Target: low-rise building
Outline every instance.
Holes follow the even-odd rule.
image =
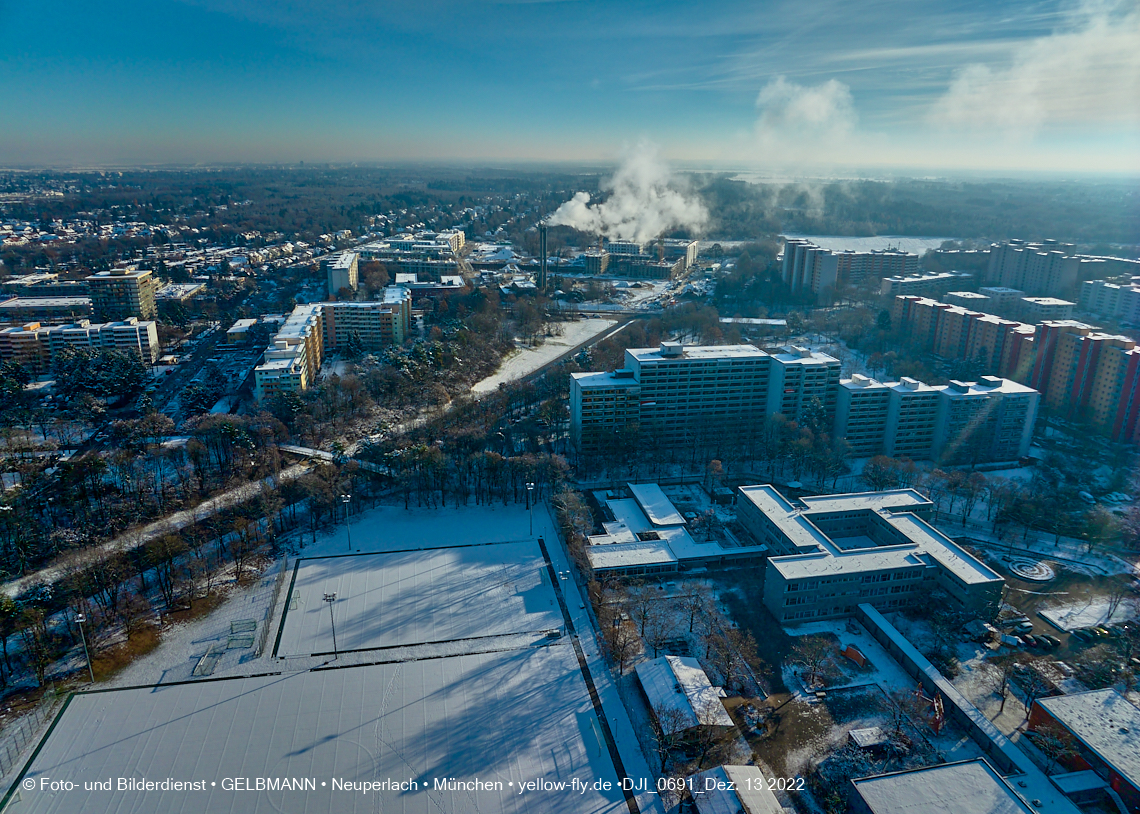
[[[1140,811],[1140,710],[1113,688],[1037,699],[1029,715],[1029,728],[1034,731],[1049,726],[1058,727],[1070,734],[1077,744],[1077,753],[1063,761],[1072,771],[1093,771],[1102,778],[1130,811]]]
[[[764,604],[780,623],[852,616],[863,602],[882,611],[898,610],[928,601],[933,588],[943,589],[956,607],[987,617],[996,612],[1005,580],[925,520],[933,511],[933,503],[913,489],[808,497],[791,502],[770,485],[740,487],[737,505],[738,522],[772,551],[765,571]]]
[[[705,672],[695,658],[667,655],[637,664],[636,673],[650,711],[657,720],[660,728],[669,736],[685,736],[697,728],[731,729],[734,725],[722,702],[719,689],[712,686]]]
[[[994,770],[984,758],[976,759],[855,779],[851,781],[854,788],[849,805],[852,814],[975,814],[1039,814],[1019,794],[1013,786]]]

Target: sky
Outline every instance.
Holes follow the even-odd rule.
[[[414,3],[367,0],[0,0],[0,71],[6,91],[0,109],[0,166],[68,166],[220,163],[449,161],[472,162],[610,161],[647,138],[674,164],[772,171],[855,168],[1130,173],[1140,171],[1140,0],[1041,1],[1015,0],[724,0],[719,2],[556,0],[420,0]]]

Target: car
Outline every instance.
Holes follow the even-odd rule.
[[[1088,642],[1094,637],[1086,630],[1082,628],[1071,631],[1071,636],[1082,642]]]
[[[1027,634],[1031,632],[1033,628],[1033,624],[1031,622],[1027,621],[1018,625],[1013,629],[1015,633],[1020,634]]]
[[[1023,646],[1028,647],[1035,648],[1038,646],[1037,643],[1031,636],[1024,635],[1017,638]]]
[[[1044,634],[1040,637],[1045,639],[1053,647],[1058,647],[1062,644],[1061,640],[1057,637],[1050,634]]]
[[[1108,637],[1110,634],[1109,629],[1102,625],[1098,625],[1090,629],[1094,632],[1094,634],[1100,637]]]
[[[1050,649],[1056,645],[1046,635],[1036,634],[1032,638],[1037,642],[1039,647],[1046,649]]]

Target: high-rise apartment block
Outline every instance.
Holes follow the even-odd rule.
[[[338,299],[341,291],[346,289],[351,292],[355,292],[358,288],[359,282],[358,263],[359,259],[357,254],[353,252],[346,252],[321,261],[327,275],[328,294],[330,299]]]
[[[974,279],[974,275],[966,272],[956,271],[947,272],[930,272],[921,274],[899,275],[882,278],[880,285],[880,295],[885,296],[913,295],[927,297],[938,297],[948,291],[970,285]]]
[[[1027,454],[1036,411],[1036,391],[997,377],[982,377],[979,381],[932,387],[911,379],[884,384],[860,375],[841,382],[839,360],[797,346],[780,353],[769,353],[750,345],[690,347],[668,341],[658,349],[627,349],[624,369],[606,373],[573,373],[571,380],[571,440],[582,453],[604,452],[625,440],[643,445],[744,444],[757,437],[772,413],[803,423],[813,417],[813,405],[819,406],[825,429],[846,440],[855,456],[883,455],[951,461],[1014,460]]]
[[[274,336],[264,355],[262,363],[255,368],[255,397],[260,401],[280,392],[298,392],[306,390],[315,382],[326,352],[344,347],[354,336],[364,350],[377,350],[387,345],[403,343],[408,335],[410,316],[410,294],[400,286],[390,286],[385,291],[385,300],[376,302],[332,302],[298,305]]]
[[[615,435],[635,426],[642,437],[668,445],[714,436],[725,438],[759,432],[768,414],[777,413],[798,421],[813,398],[818,398],[829,423],[834,413],[840,362],[832,357],[797,347],[774,355],[751,345],[696,347],[667,341],[657,349],[627,349],[624,368],[613,372],[572,374],[571,385],[571,437],[581,451],[596,451],[611,443]]]
[[[919,255],[891,249],[860,252],[847,250],[838,252],[822,248],[805,238],[786,238],[782,262],[783,281],[794,291],[811,291],[815,293],[844,286],[878,286],[878,281],[885,277],[918,273]]]
[[[1050,240],[1032,244],[1022,240],[1012,240],[992,245],[986,279],[990,284],[1019,289],[1032,296],[1053,296],[1067,292],[1076,287],[1081,267],[1081,258],[1074,255],[1074,245]]]
[[[37,376],[48,372],[57,354],[66,347],[83,347],[116,350],[136,356],[147,366],[157,361],[160,350],[156,322],[142,321],[132,317],[123,321],[98,324],[83,320],[67,325],[43,325],[33,322],[0,330],[0,360],[18,362]]]
[[[946,386],[930,386],[907,377],[895,383],[881,383],[862,375],[840,382],[834,434],[846,440],[854,456],[863,457],[881,454],[918,460],[930,459],[949,464],[1016,460],[1028,454],[1037,409],[1038,393],[1030,388],[1005,379],[985,376],[974,382],[953,381]]]
[[[1041,392],[1047,408],[1066,418],[1084,421],[1119,441],[1138,441],[1137,412],[1140,407],[1136,397],[1140,394],[1140,350],[1132,338],[1101,333],[1091,326],[1071,320],[1042,323],[1039,327],[1035,343],[1037,350],[1030,383]]]
[[[157,313],[155,295],[157,286],[150,270],[140,269],[131,264],[91,275],[86,278],[91,298],[94,318],[103,321],[123,320],[133,316],[144,321],[154,319]]]
[[[1079,294],[1078,305],[1080,311],[1114,320],[1126,325],[1140,325],[1140,285],[1130,282],[1111,282],[1103,280],[1090,280],[1082,283]]]
[[[978,361],[985,372],[1021,381],[1028,380],[1035,326],[918,296],[898,296],[892,302],[892,323],[921,348],[945,359],[973,359]]]

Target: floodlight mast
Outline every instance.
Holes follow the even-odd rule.
[[[535,482],[527,482],[526,487],[527,503],[526,503],[529,519],[530,534],[533,535],[533,507],[532,494],[535,487]]]
[[[83,627],[83,623],[87,621],[85,615],[81,613],[76,615],[76,621],[79,627],[85,656],[89,672],[90,681],[93,685],[95,682],[92,665],[86,641],[85,634]]]
[[[330,621],[331,625],[334,651],[334,659],[338,658],[338,651],[335,630],[335,619],[333,611],[333,604],[336,600],[337,595],[335,591],[330,593],[324,593],[323,599],[328,605],[330,609]]]
[[[349,554],[352,550],[350,516],[350,510],[351,494],[340,494],[340,499],[346,508],[346,530]]]

